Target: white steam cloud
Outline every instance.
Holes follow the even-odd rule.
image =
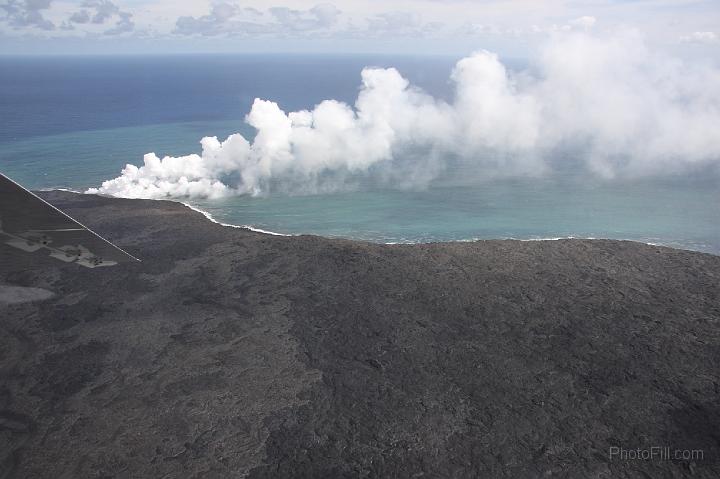
[[[153,153],[146,154],[142,166],[127,165],[121,175],[87,192],[129,197],[217,197],[233,194],[265,194],[278,189],[292,192],[337,189],[367,175],[400,187],[426,186],[454,161],[473,168],[478,176],[543,174],[555,169],[564,157],[603,177],[670,174],[701,169],[720,171],[720,71],[709,66],[691,65],[647,49],[639,35],[626,33],[604,38],[581,32],[554,35],[541,50],[534,73],[510,73],[492,52],[481,51],[459,61],[450,75],[456,89],[452,103],[439,100],[414,87],[395,69],[366,68],[362,72],[362,85],[354,107],[334,100],[323,101],[311,111],[283,112],[275,102],[256,99],[245,121],[258,131],[252,142],[237,133],[220,142],[215,136],[201,139],[202,153],[160,159]]]

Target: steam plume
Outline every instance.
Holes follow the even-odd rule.
[[[551,37],[536,60],[537,74],[508,72],[496,55],[483,50],[457,62],[451,76],[456,92],[452,102],[441,101],[410,85],[395,68],[366,68],[361,72],[362,85],[354,107],[334,100],[323,101],[311,111],[283,112],[275,102],[256,99],[245,121],[258,131],[252,142],[237,133],[220,142],[215,136],[201,139],[202,153],[160,159],[153,153],[145,154],[143,167],[127,165],[120,175],[87,192],[133,197],[216,197],[233,194],[266,194],[279,189],[290,191],[322,191],[343,187],[358,177],[370,176],[407,187],[425,186],[453,162],[465,162],[480,175],[542,175],[557,167],[559,153],[569,151],[590,172],[604,177],[669,174],[700,168],[720,171],[720,71],[712,67],[688,64],[648,49],[638,34],[627,33],[605,38],[575,31]]]

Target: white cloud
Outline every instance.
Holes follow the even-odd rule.
[[[569,32],[574,30],[587,31],[591,30],[597,22],[597,18],[590,16],[583,16],[561,24],[554,24],[543,26],[535,24],[529,28],[525,28],[479,23],[466,23],[459,29],[459,33],[464,35],[483,36],[492,36],[519,37],[530,34],[541,34],[546,35],[561,32]]]
[[[713,32],[709,31],[704,31],[702,32],[695,32],[689,35],[681,37],[681,42],[696,43],[701,43],[710,44],[718,42],[719,38],[718,35]]]
[[[56,27],[51,21],[45,18],[43,12],[51,8],[52,0],[7,0],[7,3],[0,5],[0,9],[5,11],[6,17],[5,19],[10,26],[16,29],[29,27],[44,30],[52,30]]]
[[[383,37],[423,37],[433,35],[443,28],[442,22],[427,22],[423,21],[422,15],[417,12],[411,11],[391,11],[372,15],[365,19],[365,25],[361,27],[348,29],[344,34],[358,38]]]
[[[569,21],[563,24],[554,24],[546,26],[533,25],[530,30],[531,33],[536,34],[552,34],[560,32],[570,32],[574,30],[585,31],[587,32],[593,28],[597,22],[596,18],[592,16],[583,16]]]
[[[389,31],[394,32],[402,30],[413,30],[421,25],[421,16],[418,12],[400,11],[382,13],[368,18],[368,29],[372,31]]]
[[[564,0],[544,0],[426,1],[388,0],[381,2],[354,0],[334,0],[316,5],[310,0],[242,0],[38,0],[0,0],[0,35],[11,40],[0,44],[0,52],[9,53],[61,51],[76,49],[101,53],[106,49],[131,52],[163,51],[180,52],[198,49],[221,51],[295,51],[309,48],[313,51],[344,52],[368,52],[391,49],[393,53],[412,53],[423,52],[465,54],[475,45],[490,47],[513,56],[521,56],[537,42],[532,33],[546,34],[558,31],[596,29],[599,24],[593,18],[602,18],[602,28],[607,31],[629,25],[643,30],[650,42],[672,48],[692,49],[689,45],[673,46],[683,36],[683,42],[714,42],[709,35],[720,20],[720,9],[710,0],[648,0],[625,2],[614,0],[594,0],[590,2],[568,2]],[[104,34],[127,33],[114,41],[80,46],[79,38],[99,38]],[[220,39],[231,35],[253,41],[226,43]],[[200,46],[187,36],[213,37]],[[717,56],[707,48],[703,54]],[[383,42],[392,39],[399,40],[389,45]],[[296,39],[309,40],[300,45]]]
[[[70,31],[75,30],[77,26],[88,27],[82,32],[96,34],[103,33],[107,35],[116,35],[131,32],[135,29],[135,24],[132,19],[133,13],[121,10],[116,4],[109,0],[84,0],[80,6],[80,10],[75,11],[64,21],[60,24],[60,30]],[[97,26],[107,25],[115,19],[115,24],[108,29],[98,31]]]
[[[265,194],[279,189],[292,192],[342,188],[350,178],[369,175],[410,186],[423,186],[434,179],[449,163],[462,162],[474,168],[478,175],[533,175],[551,172],[568,152],[590,172],[606,177],[633,175],[662,175],[699,167],[720,170],[720,138],[715,130],[720,121],[720,70],[686,64],[649,49],[638,35],[630,33],[604,38],[580,32],[554,34],[542,48],[537,63],[538,76],[510,74],[493,53],[482,51],[457,62],[451,78],[457,87],[453,102],[445,103],[415,88],[394,69],[365,68],[362,73],[362,85],[354,107],[334,100],[323,101],[311,111],[283,112],[275,102],[256,99],[246,121],[258,131],[252,143],[238,133],[221,142],[213,137],[202,139],[202,154],[159,159],[153,154],[146,155],[143,167],[127,166],[120,177],[105,182],[92,192],[131,197],[218,196],[229,194]]]
[[[113,27],[103,32],[107,35],[118,35],[131,32],[135,29],[135,24],[132,19],[133,14],[126,12],[118,12],[118,20],[114,27]]]
[[[303,31],[314,30],[332,27],[336,23],[337,19],[341,12],[338,8],[331,4],[326,4],[317,5],[308,10],[297,10],[284,7],[274,7],[269,9],[269,11],[282,27],[296,31]]]
[[[58,20],[54,22],[46,17],[54,6],[59,3],[52,0],[9,0],[4,4],[0,5],[0,10],[6,11],[4,21],[14,29],[29,31],[50,31],[58,29],[65,31],[74,31],[76,25],[88,26],[108,24],[113,18],[117,19],[115,26],[105,32],[111,34],[132,31],[135,26],[131,19],[133,14],[122,10],[110,0],[85,0],[80,5],[80,9],[65,13],[65,20]],[[4,19],[0,18],[0,23]]]
[[[209,14],[195,17],[191,16],[184,16],[177,19],[174,33],[181,35],[198,35],[207,36],[230,35],[249,35],[286,34],[294,32],[310,32],[331,28],[336,22],[341,11],[331,4],[319,4],[307,10],[298,10],[285,7],[271,7],[265,11],[261,11],[254,8],[240,8],[235,3],[223,3],[212,4]]]
[[[84,8],[88,8],[94,10],[91,20],[92,23],[97,24],[103,24],[107,20],[120,12],[119,8],[115,4],[108,0],[85,0],[82,5]]]
[[[591,16],[583,16],[569,22],[570,25],[576,27],[581,28],[587,30],[591,29],[597,22],[596,18]]]
[[[69,22],[74,23],[82,24],[86,24],[90,22],[90,13],[84,9],[79,11],[72,14],[69,19]]]
[[[522,28],[476,23],[466,23],[460,28],[458,32],[463,35],[482,36],[495,36],[516,37],[526,33]],[[535,26],[529,30],[533,33],[539,33],[539,27]]]

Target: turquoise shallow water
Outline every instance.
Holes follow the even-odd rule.
[[[718,186],[712,183],[652,182],[598,183],[590,184],[569,180],[531,179],[525,180],[500,180],[472,185],[436,187],[420,191],[375,190],[315,196],[255,198],[238,197],[219,200],[191,202],[221,222],[238,225],[248,225],[270,231],[289,234],[306,233],[360,239],[378,242],[428,242],[501,238],[532,239],[568,237],[628,239],[720,254],[720,213],[707,205],[718,204]]]
[[[143,154],[154,151],[159,155],[181,155],[200,151],[199,138],[209,135],[223,137],[246,128],[240,120],[222,120],[218,121],[178,123],[121,127],[117,128],[67,132],[44,136],[34,136],[0,143],[0,169],[21,183],[33,188],[68,188],[80,190],[99,185],[102,181],[119,175],[121,170],[127,163],[142,164]]]
[[[219,58],[127,59],[76,59],[54,62],[0,59],[0,116],[5,124],[0,133],[0,170],[31,188],[66,188],[82,190],[117,176],[126,163],[142,164],[142,154],[153,151],[160,155],[186,155],[200,150],[199,139],[208,134],[223,138],[237,130],[250,137],[252,133],[242,121],[254,96],[276,99],[287,109],[307,108],[324,98],[354,99],[360,70],[364,64],[395,64],[415,82],[442,97],[452,59],[350,59],[317,58],[303,59],[223,57]],[[460,181],[477,176],[472,172],[448,171],[445,180],[419,191],[400,191],[365,184],[359,191],[307,196],[234,197],[217,200],[194,200],[189,203],[210,213],[219,222],[244,225],[285,234],[315,234],[383,242],[425,242],[501,238],[530,239],[576,237],[629,239],[720,254],[720,185],[717,177],[603,181],[566,173],[546,178]]]
[[[371,188],[355,191],[308,196],[233,197],[214,200],[183,200],[209,213],[219,222],[248,226],[284,234],[314,234],[387,243],[448,241],[499,238],[534,239],[568,237],[628,239],[720,254],[720,186],[717,179],[653,179],[604,181],[570,176],[554,176],[548,178],[480,180],[467,184],[447,183],[416,191]],[[66,188],[84,190],[116,175],[128,160],[140,164],[142,154],[149,151],[177,154],[200,151],[197,139],[208,133],[227,135],[243,126],[236,119],[210,122],[176,123],[73,132],[29,138],[4,143],[0,152],[0,169],[32,188]]]

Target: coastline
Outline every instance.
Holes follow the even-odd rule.
[[[450,241],[430,241],[426,242],[406,241],[383,242],[335,236],[330,236],[326,238],[341,239],[345,239],[351,241],[366,241],[377,244],[393,245],[402,244],[406,245],[421,244],[428,244],[461,243],[481,241],[506,240],[519,241],[547,241],[570,240],[574,239],[591,240],[628,241],[647,245],[664,247],[686,251],[690,251],[715,255],[720,255],[716,253],[694,249],[686,248],[670,244],[659,242],[642,241],[630,238],[620,238],[590,237],[570,235],[566,236],[531,238],[503,237],[493,238],[477,238],[457,239]],[[289,237],[307,235],[309,233],[282,233],[256,227],[252,225],[225,223],[217,220],[208,212],[186,201],[172,198],[164,198],[162,199],[149,199],[149,201],[168,201],[181,204],[203,215],[211,222],[227,227],[245,229],[256,232],[276,236],[282,236]],[[90,194],[80,191],[63,188],[49,188],[37,190],[44,192],[60,191],[78,194]]]
[[[195,211],[201,214],[210,221],[225,227],[245,229],[255,232],[266,234],[273,236],[286,236],[284,237],[300,236],[296,234],[287,234],[270,231],[258,228],[251,225],[236,225],[228,223],[224,223],[216,220],[213,218],[212,214],[188,203],[182,201],[170,199],[166,201],[174,201],[183,205],[194,211]]]
[[[178,202],[124,199],[45,191],[42,196],[143,262],[89,270],[38,256],[22,256],[15,268],[0,272],[0,285],[34,291],[35,299],[0,306],[2,321],[0,374],[6,387],[0,395],[0,419],[14,428],[0,452],[0,463],[10,477],[49,476],[60,467],[80,477],[106,476],[321,477],[424,475],[431,477],[534,477],[547,473],[572,477],[716,477],[720,472],[720,450],[715,439],[720,413],[715,406],[718,378],[720,256],[618,240],[485,241],[398,245],[387,245],[307,235],[275,236],[219,224]],[[703,461],[612,461],[608,456],[609,447],[636,448],[656,444],[704,451]]]
[[[566,236],[531,238],[503,237],[493,238],[481,238],[477,237],[465,239],[457,239],[449,241],[426,241],[428,242],[406,241],[382,242],[349,237],[316,235],[311,233],[284,233],[276,232],[260,228],[250,225],[239,225],[218,221],[208,212],[187,202],[175,199],[162,199],[161,201],[169,201],[179,203],[203,215],[210,221],[225,227],[245,229],[255,232],[276,236],[283,236],[288,237],[308,235],[312,235],[324,237],[330,239],[342,239],[350,241],[370,242],[374,244],[391,245],[441,244],[454,243],[469,243],[481,241],[504,241],[504,240],[525,242],[544,241],[577,240],[593,240],[624,241],[642,244],[650,246],[654,246],[713,255],[720,256],[720,253],[711,252],[698,249],[692,249],[676,245],[659,242],[642,241],[630,238],[614,238],[587,236]],[[62,190],[76,193],[85,194],[85,193],[68,190]]]

